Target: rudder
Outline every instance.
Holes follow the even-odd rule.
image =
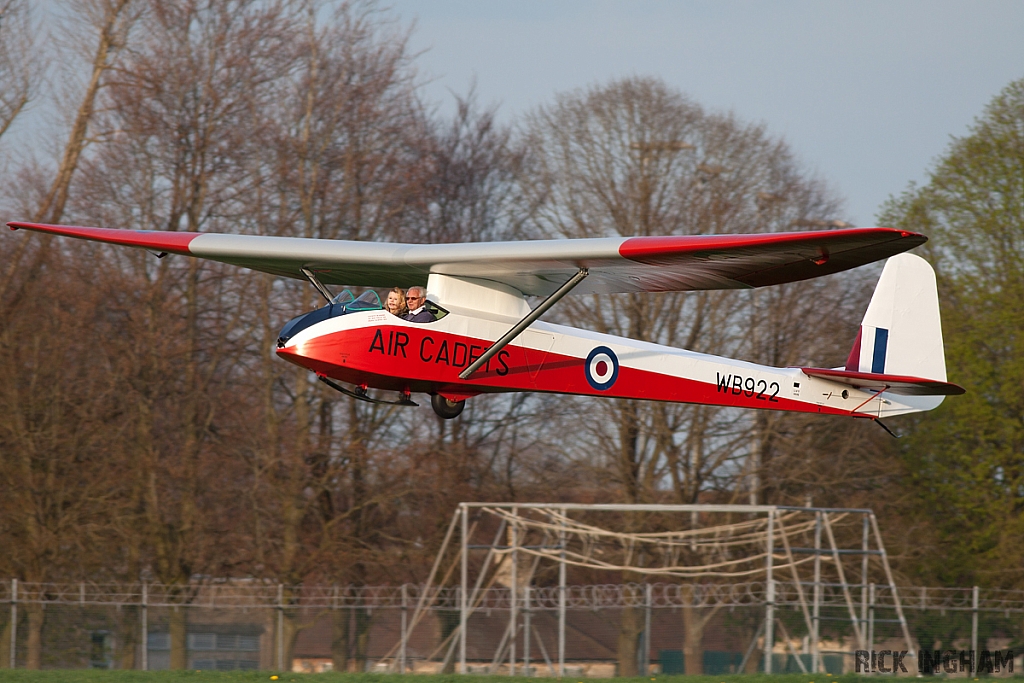
[[[846,364],[847,371],[911,376],[946,382],[946,373],[936,281],[933,269],[925,260],[912,254],[905,253],[888,258],[873,294]]]

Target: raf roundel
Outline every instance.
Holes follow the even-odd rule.
[[[605,391],[612,387],[617,379],[619,371],[619,362],[617,357],[611,349],[605,346],[598,346],[591,351],[586,360],[585,367],[586,378],[591,387],[599,391]]]

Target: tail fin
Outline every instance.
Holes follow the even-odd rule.
[[[902,375],[946,382],[946,372],[935,273],[923,258],[905,253],[887,259],[846,364],[846,371],[879,374]]]
[[[899,397],[891,401],[884,399],[861,411],[867,400],[852,411],[859,415],[876,418],[934,409],[943,401],[944,396],[964,393],[964,388],[947,382],[935,274],[929,264],[919,257],[905,253],[890,258],[884,267],[844,369],[801,368],[806,375],[852,386],[859,390],[890,394]]]

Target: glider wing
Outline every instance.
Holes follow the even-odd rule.
[[[548,240],[443,244],[412,244],[348,241],[250,235],[127,230],[10,222],[9,227],[209,259],[286,277],[304,279],[300,269],[307,268],[326,284],[379,287],[422,285],[430,273],[487,280],[510,286],[528,295],[549,295],[581,268],[589,268],[590,275],[576,292],[652,292],[750,288],[803,280],[839,272],[904,252],[927,241],[921,234],[888,228],[860,228],[805,232]]]

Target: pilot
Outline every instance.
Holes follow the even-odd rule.
[[[406,298],[401,288],[395,286],[388,294],[386,300],[385,308],[388,312],[397,317],[404,317],[408,312],[408,308],[406,302]]]
[[[409,312],[400,317],[410,322],[421,323],[434,322],[436,318],[433,313],[425,308],[426,299],[425,295],[426,293],[423,287],[415,286],[409,288],[406,293],[406,302]]]

